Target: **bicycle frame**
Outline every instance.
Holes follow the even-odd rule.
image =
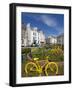
[[[45,63],[42,67],[39,63],[39,61],[34,61],[33,64],[34,62],[37,66],[37,72],[41,73],[40,74],[40,77],[42,72],[43,72],[43,69],[45,66],[46,65],[50,62],[47,60],[45,60]]]

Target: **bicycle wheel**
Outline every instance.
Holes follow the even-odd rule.
[[[38,68],[36,64],[32,62],[30,62],[26,64],[25,67],[25,72],[28,77],[36,76],[40,76],[40,73],[38,72]]]
[[[45,67],[45,72],[46,76],[50,76],[58,74],[58,65],[54,62],[49,62]]]

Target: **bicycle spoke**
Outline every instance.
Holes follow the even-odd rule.
[[[41,74],[39,74],[37,65],[35,63],[29,62],[31,63],[27,63],[25,67],[25,72],[26,72],[28,76],[39,76]]]
[[[58,71],[58,67],[56,63],[52,62],[48,63],[46,66],[45,73],[47,76],[50,75],[56,75]]]

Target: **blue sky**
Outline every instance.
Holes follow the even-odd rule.
[[[22,14],[21,19],[22,24],[26,23],[24,24],[28,25],[26,24],[30,23],[31,27],[37,27],[38,29],[43,31],[46,37],[50,36],[48,35],[56,36],[61,34],[64,33],[64,15],[62,14],[48,14],[40,13],[42,14],[36,13],[28,13],[22,12],[21,16]]]

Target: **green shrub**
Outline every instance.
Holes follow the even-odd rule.
[[[49,50],[48,51],[48,55],[50,60],[61,61],[65,60],[64,59],[64,57],[63,52],[61,48],[57,48]]]
[[[32,50],[32,54],[33,58],[39,58],[39,60],[44,60],[46,55],[45,49],[46,50],[45,48],[32,48],[31,52]]]
[[[26,53],[24,54],[26,54],[32,51],[31,50],[30,48],[25,48],[23,49],[22,50],[22,54]]]
[[[59,47],[56,47],[52,49],[48,49],[47,47],[47,49],[44,47],[40,48],[26,48],[22,49],[22,54],[25,54],[26,57],[28,53],[31,52],[33,58],[39,58],[39,60],[46,60],[47,55],[48,56],[48,60],[50,60],[54,61],[52,60],[57,61],[64,61],[64,54],[63,50]]]

